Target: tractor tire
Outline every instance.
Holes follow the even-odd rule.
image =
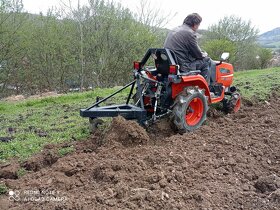
[[[230,113],[234,113],[238,112],[241,106],[241,98],[239,93],[237,92],[233,92],[235,93],[231,93],[233,94],[228,97],[230,98],[224,98],[222,101],[223,106],[223,110],[226,114]]]
[[[91,134],[95,133],[99,126],[103,124],[105,122],[101,119],[97,118],[89,118],[89,130]]]
[[[201,126],[206,119],[206,114],[208,110],[208,107],[207,100],[204,94],[204,90],[202,90],[196,87],[188,87],[185,91],[178,95],[175,101],[175,105],[173,108],[173,112],[172,117],[174,126],[177,130],[179,133],[183,133],[197,129]]]

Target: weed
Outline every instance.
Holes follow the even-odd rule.
[[[73,152],[75,151],[73,150],[75,150],[73,146],[69,146],[69,147],[62,148],[58,150],[58,155],[61,157]]]
[[[17,176],[20,177],[24,176],[27,172],[27,170],[23,168],[20,168],[17,172]]]
[[[5,194],[8,190],[7,186],[4,184],[0,184],[0,195]]]

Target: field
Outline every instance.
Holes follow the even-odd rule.
[[[89,92],[26,100],[17,102],[3,101],[0,105],[0,155],[1,159],[0,170],[0,209],[276,209],[280,208],[280,102],[279,94],[280,86],[280,68],[272,69],[254,70],[235,73],[235,83],[240,89],[243,99],[242,109],[236,114],[224,114],[212,108],[210,109],[206,123],[199,129],[194,132],[182,135],[174,133],[165,119],[146,130],[133,121],[127,121],[120,117],[114,119],[93,135],[88,134],[87,120],[79,117],[79,109],[87,107],[94,102],[96,96],[105,96],[115,89],[102,89]],[[114,102],[125,100],[125,91]]]

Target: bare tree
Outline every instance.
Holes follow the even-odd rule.
[[[82,9],[80,4],[80,0],[78,0],[77,9],[73,8],[71,0],[68,1],[68,4],[67,4],[61,0],[61,2],[65,7],[69,9],[69,11],[68,13],[65,9],[64,11],[67,15],[72,17],[73,19],[77,21],[79,27],[80,41],[80,52],[79,54],[81,71],[80,78],[80,91],[83,91],[84,85],[84,80],[85,76],[84,74],[85,70],[84,53],[84,36],[83,27],[84,13]]]
[[[153,7],[150,0],[140,0],[139,2],[139,6],[137,6],[136,18],[137,20],[145,25],[150,26],[152,29],[161,28],[165,27],[171,19],[175,17],[177,13],[172,14],[171,12],[167,13],[163,11],[161,7],[156,7],[158,8]],[[164,14],[166,15],[161,15]]]

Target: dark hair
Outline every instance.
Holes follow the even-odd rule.
[[[197,13],[193,13],[189,15],[184,19],[183,25],[184,24],[185,24],[191,27],[194,27],[192,26],[197,25],[201,23],[202,19],[202,17]]]

